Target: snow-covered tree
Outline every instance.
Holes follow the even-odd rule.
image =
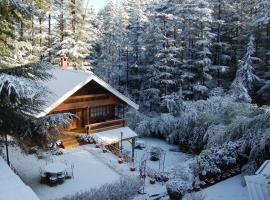
[[[257,81],[258,81],[258,77],[256,76],[254,72],[253,63],[255,59],[253,56],[255,52],[254,43],[254,37],[250,36],[246,51],[246,52],[243,58],[239,63],[239,67],[237,71],[236,76],[231,86],[231,91],[235,98],[241,100],[249,102],[251,101],[250,95],[253,89],[256,80]]]
[[[86,60],[90,53],[90,43],[93,35],[91,31],[93,31],[92,29],[91,18],[94,16],[83,7],[83,1],[78,1],[72,0],[73,1],[64,0],[60,5],[61,10],[57,17],[58,25],[60,29],[56,33],[54,44],[54,50],[56,51],[54,57],[54,63],[58,63],[61,57],[66,56],[69,58],[69,66],[76,69],[89,69],[89,65]]]

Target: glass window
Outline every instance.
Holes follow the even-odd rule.
[[[102,106],[98,107],[95,107],[91,108],[91,116],[92,118],[99,117],[107,117],[109,115],[110,111],[109,106]]]

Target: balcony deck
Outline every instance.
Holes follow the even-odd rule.
[[[126,123],[125,119],[118,119],[116,120],[110,120],[103,122],[91,124],[85,126],[88,133],[91,134],[99,132],[113,129],[118,128],[125,127]]]
[[[74,129],[66,131],[62,131],[65,133],[61,134],[61,135],[59,139],[63,142],[63,145],[65,149],[78,147],[80,145],[76,138],[77,137],[81,134],[83,133],[94,134],[100,132],[114,129],[118,128],[125,127],[126,121],[125,123],[125,119],[118,119],[116,120],[110,120],[103,122],[86,125],[85,128]]]

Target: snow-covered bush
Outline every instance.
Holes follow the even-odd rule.
[[[152,161],[156,161],[160,160],[160,159],[162,155],[162,149],[159,147],[155,146],[151,146],[150,151],[149,149],[150,156],[150,160]]]
[[[172,179],[174,180],[170,180],[166,185],[166,188],[171,200],[181,200],[187,191],[191,186],[189,183],[180,179]]]
[[[217,124],[219,125],[213,125],[209,126],[207,130],[204,135],[203,140],[203,141],[206,145],[205,144],[206,148],[208,148],[212,147],[216,145],[222,145],[225,140],[227,127],[221,124]]]
[[[208,149],[203,151],[190,165],[193,170],[194,175],[196,176],[202,181],[208,180],[212,178],[216,178],[217,176],[226,173],[224,172],[228,172],[231,170],[239,170],[245,162],[243,157],[242,156],[241,148],[242,142],[238,141],[239,142],[230,142],[222,146]]]
[[[57,148],[54,148],[50,149],[49,153],[52,155],[63,155],[64,153],[64,149],[56,147]]]
[[[94,143],[94,140],[92,136],[88,134],[87,134],[83,133],[85,134],[80,134],[77,138],[78,141],[84,143],[90,143],[90,144]]]
[[[176,118],[172,115],[170,114],[161,114],[161,115],[150,117],[146,116],[142,117],[141,121],[139,122],[135,128],[135,131],[140,134],[138,135],[147,136],[156,136],[160,137],[160,136],[165,138],[169,136],[170,134],[176,130],[176,126],[177,122]]]
[[[118,182],[110,184],[106,184],[98,188],[92,189],[89,191],[81,193],[77,193],[76,195],[63,198],[62,200],[127,200],[131,199],[140,191],[142,184],[142,182],[138,179],[133,178],[129,177],[123,177],[125,178],[121,178]]]

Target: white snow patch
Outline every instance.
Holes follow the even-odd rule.
[[[137,137],[137,134],[132,130],[128,127],[120,127],[122,128],[117,128],[105,131],[99,132],[94,134],[94,138],[95,136],[97,140],[101,139],[100,143],[105,142],[107,144],[112,144],[120,141],[121,139],[121,133],[123,134],[122,136],[122,140],[125,140],[131,138]]]
[[[23,181],[31,187],[41,200],[46,200],[60,198],[64,197],[68,195],[73,195],[78,192],[85,191],[95,187],[99,187],[104,184],[108,183],[112,183],[116,181],[120,178],[120,175],[103,163],[90,153],[80,148],[70,150],[60,156],[52,156],[53,162],[67,162],[69,167],[72,164],[74,164],[74,179],[65,180],[63,184],[52,187],[48,186],[44,184],[40,184],[40,170],[46,165],[46,161],[43,159],[38,159],[33,155],[27,155],[21,154],[19,150],[15,149],[11,149],[10,158],[11,156],[11,162],[17,170]]]
[[[26,185],[23,182],[10,168],[4,160],[0,156],[0,200],[19,200],[23,199],[32,200],[37,200],[39,199],[33,191]]]

